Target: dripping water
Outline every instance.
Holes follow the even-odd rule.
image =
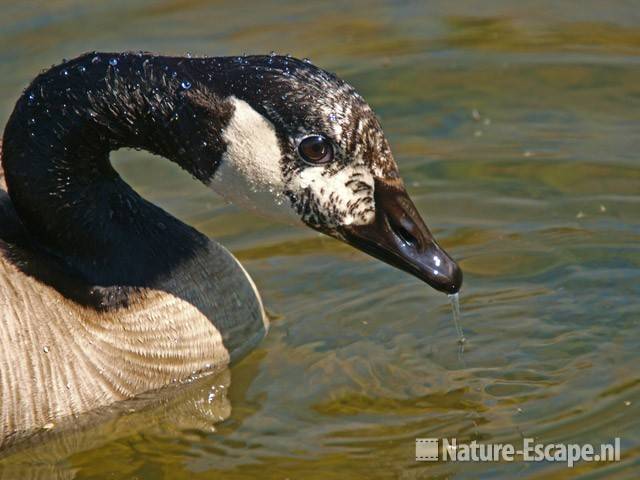
[[[463,331],[460,324],[460,314],[459,293],[458,293],[448,295],[449,300],[452,308],[454,324],[458,337],[458,344],[462,346],[466,343],[466,339]]]

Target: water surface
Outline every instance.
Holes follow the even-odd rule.
[[[223,376],[204,380],[158,408],[134,407],[79,437],[59,436],[53,446],[33,447],[0,464],[5,478],[213,478],[423,478],[634,478],[640,463],[640,163],[640,8],[631,1],[535,2],[503,1],[363,2],[207,2],[196,0],[81,2],[0,1],[0,122],[3,126],[16,99],[29,80],[43,68],[88,50],[148,50],[164,53],[204,55],[280,52],[309,58],[353,83],[378,112],[411,195],[443,246],[460,262],[466,276],[461,298],[466,345],[460,358],[448,300],[407,275],[312,231],[273,224],[229,206],[167,162],[136,151],[114,154],[118,170],[145,196],[232,249],[256,280],[272,319],[272,331],[259,348]],[[571,471],[561,464],[467,464],[414,462],[415,437],[456,437],[459,441],[518,442],[525,436],[544,442],[602,443],[621,436],[622,462],[578,465]]]

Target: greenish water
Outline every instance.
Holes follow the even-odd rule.
[[[232,249],[253,276],[273,319],[271,332],[255,352],[221,376],[189,385],[158,407],[137,403],[79,435],[63,435],[0,462],[2,478],[324,478],[637,478],[640,457],[640,4],[630,1],[535,2],[503,1],[363,2],[208,2],[196,0],[81,2],[0,1],[0,122],[3,126],[17,97],[30,79],[44,67],[89,50],[149,50],[165,53],[220,55],[277,51],[311,59],[354,84],[379,114],[411,196],[442,243],[460,262],[466,276],[461,298],[466,345],[460,357],[448,300],[411,277],[310,231],[273,224],[226,205],[167,162],[139,152],[117,152],[116,167],[142,194]],[[526,436],[541,442],[602,443],[621,437],[622,461],[615,463],[588,463],[569,469],[560,463],[468,463],[414,462],[414,438],[455,437],[461,442],[519,443]]]

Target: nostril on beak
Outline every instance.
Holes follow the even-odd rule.
[[[404,243],[411,247],[417,249],[421,243],[418,240],[409,230],[399,223],[397,223],[391,218],[387,217],[388,224],[393,233]]]
[[[394,233],[405,243],[413,247],[417,247],[418,243],[416,238],[412,236],[410,232],[401,226],[396,226],[394,229]]]

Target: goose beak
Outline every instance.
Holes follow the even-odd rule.
[[[417,277],[439,291],[449,294],[457,293],[462,285],[463,275],[459,266],[438,244],[423,221],[416,208],[399,180],[376,178],[374,187],[376,215],[373,223],[366,225],[352,225],[342,227],[341,232],[346,242],[368,254]]]

